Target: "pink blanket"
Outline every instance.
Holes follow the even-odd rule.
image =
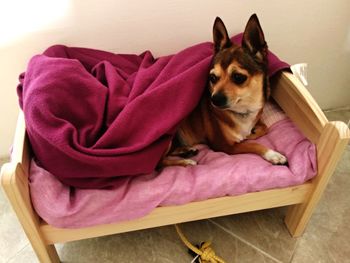
[[[176,54],[155,59],[149,51],[139,55],[119,55],[107,52],[89,49],[60,46],[53,46],[43,53],[32,58],[25,73],[20,76],[21,83],[18,87],[19,100],[24,112],[28,135],[35,155],[39,164],[67,185],[82,188],[101,188],[119,185],[122,180],[133,180],[130,178],[118,180],[122,176],[134,176],[152,172],[176,131],[177,124],[196,106],[205,87],[212,56],[212,43],[203,43],[188,48]],[[271,53],[268,58],[270,75],[287,65]],[[237,35],[232,41],[240,43],[241,35]]]
[[[316,159],[315,146],[305,138],[290,120],[286,118],[278,109],[271,110],[272,105],[268,104],[264,111],[264,118],[270,129],[267,135],[258,139],[258,141],[286,155],[289,162],[289,167],[273,165],[256,155],[250,154],[234,155],[230,156],[220,152],[214,152],[203,145],[199,146],[199,154],[193,158],[198,162],[198,166],[188,167],[167,167],[160,173],[153,172],[144,175],[120,178],[114,186],[107,189],[80,189],[69,187],[63,184],[54,176],[32,161],[30,175],[30,186],[32,202],[37,212],[45,221],[54,226],[68,228],[76,228],[129,220],[144,216],[158,206],[165,206],[176,205],[228,195],[234,195],[301,184],[316,175]]]

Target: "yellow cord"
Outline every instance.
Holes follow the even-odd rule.
[[[192,245],[184,235],[181,230],[177,224],[175,224],[175,227],[178,234],[181,239],[186,246],[195,253],[200,256],[202,263],[225,263],[225,261],[216,255],[214,251],[210,246],[211,244],[210,242],[206,242],[202,244],[200,248],[198,248]]]

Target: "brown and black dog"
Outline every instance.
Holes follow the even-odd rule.
[[[181,123],[176,136],[167,153],[160,162],[160,166],[180,165],[184,166],[197,164],[196,162],[188,158],[196,154],[197,150],[193,146],[197,144],[207,144],[211,149],[229,154],[250,153],[257,154],[273,164],[287,164],[287,158],[281,154],[260,144],[252,142],[246,142],[245,139],[255,139],[267,133],[267,126],[260,120],[265,102],[269,99],[270,92],[269,81],[267,73],[267,52],[268,48],[257,16],[253,14],[249,19],[244,32],[241,46],[232,43],[229,38],[224,24],[218,16],[213,25],[214,55],[208,81],[208,86],[195,110],[186,118]],[[173,158],[173,156],[179,156],[184,158]]]

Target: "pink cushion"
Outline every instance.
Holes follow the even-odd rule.
[[[278,151],[287,156],[290,167],[273,165],[256,155],[252,154],[228,155],[221,152],[214,152],[204,145],[198,145],[199,154],[192,158],[198,162],[198,166],[188,167],[168,167],[159,173],[155,172],[141,176],[120,178],[117,187],[110,189],[76,189],[65,186],[51,174],[40,167],[32,159],[30,174],[30,185],[32,201],[37,213],[48,223],[56,227],[77,228],[134,219],[144,216],[149,213],[157,206],[167,206],[184,204],[189,202],[202,200],[229,195],[236,195],[269,189],[286,187],[301,184],[316,175],[316,150],[314,145],[306,139],[290,120],[275,105],[267,104],[263,118],[266,124],[271,127],[268,134],[256,140],[257,141]]]

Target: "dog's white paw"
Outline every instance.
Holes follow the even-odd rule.
[[[193,166],[197,165],[197,162],[193,160],[189,159],[184,159],[183,161],[185,166]]]
[[[278,152],[272,150],[268,150],[264,155],[263,157],[268,161],[272,163],[272,164],[281,165],[287,165],[288,162],[286,157]]]

